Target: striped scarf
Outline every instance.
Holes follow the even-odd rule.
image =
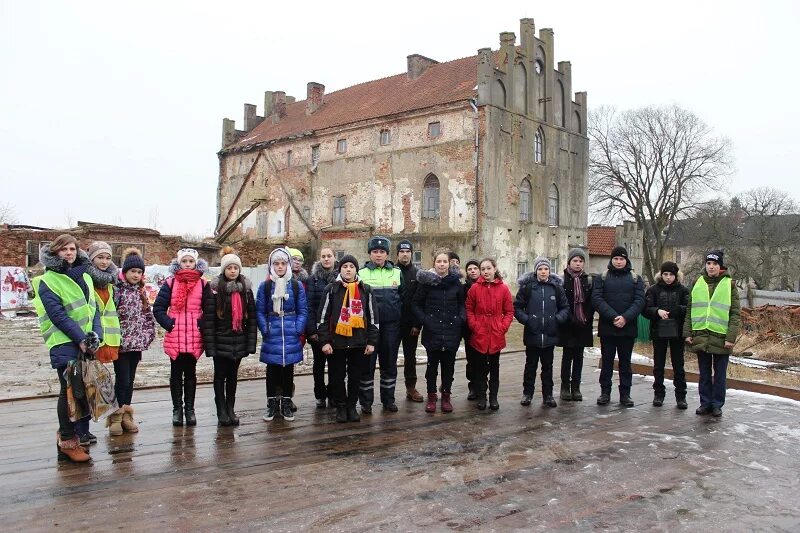
[[[363,307],[358,286],[358,281],[347,283],[342,281],[346,288],[337,324],[335,329],[335,333],[343,336],[350,337],[353,335],[353,328],[365,328]]]

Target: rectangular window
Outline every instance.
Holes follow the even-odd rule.
[[[32,267],[36,266],[39,262],[39,254],[41,247],[45,245],[50,244],[50,241],[26,241],[26,258],[27,256],[26,265],[28,267]]]
[[[286,166],[287,164],[287,168],[292,166],[292,160],[293,152],[292,150],[288,150],[286,159],[287,161]]]
[[[112,249],[112,260],[117,267],[121,267],[123,258],[122,255],[125,249],[132,247],[139,249],[141,252],[143,260],[145,257],[145,248],[143,244],[129,243],[109,243]]]
[[[335,226],[341,226],[345,224],[345,197],[341,196],[333,198],[333,205],[332,224]]]
[[[682,251],[677,249],[674,252],[674,262],[679,265],[682,263]]]
[[[528,272],[528,263],[529,262],[526,261],[522,262],[517,262],[517,279],[521,278],[522,276]]]
[[[320,145],[318,144],[316,145],[312,145],[311,150],[311,163],[312,167],[316,167],[318,164],[320,160]]]
[[[346,252],[343,250],[336,250],[335,253],[336,260],[337,262],[343,258]]]
[[[390,144],[391,140],[391,135],[390,130],[386,129],[384,129],[380,131],[380,145],[385,146]]]
[[[441,125],[438,121],[436,122],[432,122],[428,124],[428,133],[429,137],[434,138],[438,138],[441,134]]]
[[[550,257],[549,260],[551,264],[551,273],[558,275],[559,271],[558,262],[558,257]]]
[[[339,139],[337,142],[337,153],[342,154],[346,153],[347,149],[347,140],[345,139]]]
[[[418,269],[422,267],[422,251],[420,250],[415,250],[414,252],[413,250],[412,262],[417,269],[418,267]]]

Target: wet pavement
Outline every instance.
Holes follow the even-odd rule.
[[[678,411],[669,395],[663,408],[653,407],[651,381],[634,376],[634,408],[595,405],[598,374],[587,360],[583,402],[560,402],[556,409],[541,408],[538,393],[531,407],[519,406],[523,354],[503,355],[499,412],[479,411],[466,398],[463,361],[457,364],[453,414],[425,414],[423,404],[408,402],[398,394],[400,413],[365,415],[360,423],[336,424],[333,410],[314,410],[311,376],[296,378],[299,409],[295,422],[263,422],[264,384],[260,380],[240,383],[238,408],[243,424],[237,428],[216,428],[211,387],[198,389],[198,427],[172,429],[168,389],[137,391],[133,398],[142,432],[111,439],[94,423],[100,442],[92,447],[93,465],[57,464],[54,447],[55,401],[51,398],[0,403],[0,487],[0,522],[7,531],[96,529],[255,530],[261,531],[486,530],[731,531],[754,530],[798,531],[800,527],[800,425],[800,402],[730,390],[722,419],[694,415],[698,391],[690,384],[690,410]]]

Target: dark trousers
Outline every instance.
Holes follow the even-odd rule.
[[[375,352],[371,355],[360,379],[359,400],[362,405],[371,406],[374,401],[374,376],[377,362],[380,362],[380,399],[383,404],[395,403],[395,391],[397,376],[397,361],[400,335],[399,322],[380,323],[379,341]]]
[[[312,366],[314,386],[314,395],[317,400],[326,398],[330,395],[325,383],[325,369],[327,357],[322,351],[322,345],[318,342],[309,340],[313,355],[313,366]],[[330,363],[329,365],[329,374],[330,372]]]
[[[664,396],[666,391],[664,384],[664,371],[666,360],[667,349],[669,348],[672,367],[673,369],[673,383],[675,390],[675,396],[679,399],[685,399],[687,390],[684,367],[684,361],[685,339],[680,337],[668,339],[653,339],[654,359],[654,365],[653,372],[655,380],[653,386],[656,395]]]
[[[721,407],[725,404],[726,388],[726,376],[729,359],[728,355],[711,354],[706,352],[697,352],[699,371],[699,391],[701,406],[708,407]]]
[[[268,398],[278,396],[279,389],[283,397],[291,397],[294,386],[293,380],[294,376],[294,365],[283,366],[279,365],[267,364],[266,377],[266,392]]]
[[[234,359],[222,357],[213,357],[214,367],[214,379],[215,393],[224,392],[226,398],[235,399],[238,382],[238,370],[242,359]]]
[[[488,379],[488,389],[491,396],[496,397],[499,390],[499,353],[489,354],[481,354],[476,352],[478,357],[474,362],[475,367],[474,384],[476,392],[479,398],[485,398],[487,387],[487,377]]]
[[[541,361],[541,373],[542,393],[544,397],[552,395],[553,387],[553,372],[554,346],[544,347],[526,346],[526,358],[523,376],[523,394],[532,396],[534,394],[537,369]]]
[[[119,406],[130,405],[132,400],[133,388],[136,371],[141,358],[141,351],[133,351],[129,352],[120,352],[117,360],[113,361],[115,377],[115,393],[117,400]]]
[[[60,389],[57,404],[57,413],[59,425],[59,430],[62,440],[67,440],[72,438],[75,434],[74,423],[70,420],[67,399],[67,384],[63,374],[67,367],[58,367],[56,370],[59,379]]]
[[[621,396],[629,396],[632,383],[631,357],[636,337],[609,336],[601,336],[601,371],[599,380],[602,393],[610,394],[612,386],[612,382],[613,368],[615,356],[619,359],[618,370],[619,368],[619,391]]]
[[[182,395],[185,400],[187,409],[193,409],[197,382],[196,375],[196,365],[197,361],[193,355],[188,353],[180,353],[177,358],[171,361],[170,386],[174,408],[181,408]]]
[[[571,383],[574,385],[580,384],[581,380],[584,355],[584,347],[569,347],[565,346],[562,350],[561,369],[561,379],[562,387]]]
[[[336,407],[354,407],[358,400],[360,377],[369,359],[364,353],[364,348],[336,349],[328,358],[329,378],[328,389]]]
[[[465,339],[466,367],[466,379],[468,383],[468,387],[471,389],[475,388],[477,382],[481,380],[481,378],[486,379],[485,375],[483,375],[483,368],[486,356],[480,353],[470,345],[468,339]]]
[[[417,380],[416,361],[416,352],[420,335],[412,335],[410,333],[412,326],[408,325],[401,325],[399,333],[398,348],[400,343],[402,343],[404,358],[404,378],[407,386],[414,386]]]
[[[428,350],[427,355],[428,359],[426,371],[427,392],[430,394],[436,393],[436,386],[439,366],[441,365],[441,393],[451,393],[451,388],[454,376],[454,372],[456,353],[455,351],[432,351]]]

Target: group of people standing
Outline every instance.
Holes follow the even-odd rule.
[[[525,362],[520,405],[531,405],[539,371],[543,406],[556,407],[553,377],[554,347],[562,346],[560,399],[579,402],[584,349],[593,345],[595,310],[599,315],[601,362],[599,406],[610,403],[614,359],[619,360],[619,403],[631,407],[631,358],[641,312],[650,319],[654,351],[654,406],[664,405],[664,368],[668,349],[671,355],[677,408],[687,409],[684,364],[684,346],[699,354],[701,414],[720,416],[725,397],[726,361],[740,328],[738,294],[725,269],[721,250],[707,253],[704,273],[689,292],[675,263],[667,262],[646,292],[642,278],[633,271],[626,249],[616,246],[606,271],[598,275],[586,273],[587,256],[582,248],[570,249],[563,277],[556,276],[547,258],[536,258],[533,271],[520,277],[514,298],[492,259],[469,260],[463,272],[458,255],[445,249],[435,253],[431,270],[418,269],[412,262],[413,244],[405,239],[396,244],[397,265],[390,260],[391,240],[378,235],[368,240],[369,261],[363,266],[349,253],[336,260],[333,249],[323,248],[309,275],[304,269],[301,251],[276,247],[268,257],[268,276],[253,293],[251,281],[243,275],[241,259],[228,248],[222,258],[220,274],[209,282],[202,278],[208,267],[193,248],[179,249],[152,308],[143,290],[144,262],[138,250],[125,250],[121,273],[112,262],[110,245],[95,241],[84,253],[73,236],[62,235],[40,251],[46,274],[34,279],[40,327],[61,384],[58,406],[59,429],[57,439],[59,458],[83,463],[91,459],[85,448],[97,439],[89,431],[88,419],[73,421],[68,414],[64,370],[81,353],[114,364],[119,409],[106,418],[110,436],[139,431],[130,406],[137,363],[155,337],[155,321],[165,330],[164,350],[171,360],[170,383],[174,426],[195,425],[196,362],[203,353],[213,358],[216,412],[220,427],[240,424],[234,409],[240,360],[256,352],[258,331],[262,338],[260,360],[266,364],[266,409],[263,420],[294,420],[294,366],[303,360],[303,345],[308,342],[313,353],[314,392],[317,408],[335,407],[337,422],[354,422],[371,413],[375,402],[375,371],[379,364],[379,398],[384,412],[398,412],[395,395],[399,346],[403,346],[406,399],[425,403],[425,412],[453,412],[451,396],[457,350],[464,340],[467,362],[468,399],[476,402],[477,409],[498,410],[500,352],[506,347],[506,335],[515,317],[524,327]],[[427,352],[426,397],[417,390],[416,352],[419,340]]]

